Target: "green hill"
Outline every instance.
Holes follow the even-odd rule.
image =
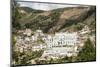
[[[30,29],[35,30],[39,28],[39,27],[46,33],[51,33],[63,31],[67,31],[67,30],[71,31],[75,31],[80,30],[85,26],[83,25],[87,25],[91,28],[89,29],[94,29],[95,31],[96,16],[96,7],[94,6],[89,6],[87,7],[77,7],[65,8],[61,8],[49,11],[45,11],[32,9],[27,7],[20,7],[18,10],[21,16],[21,18],[20,18],[18,23],[19,23],[21,27],[20,29],[28,28],[32,28]],[[22,10],[25,12],[24,15],[21,13],[21,9]]]

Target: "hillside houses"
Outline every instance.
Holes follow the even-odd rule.
[[[66,32],[64,33],[57,33],[54,35],[48,35],[46,39],[45,40],[45,41],[47,45],[47,47],[48,49],[44,51],[44,52],[42,56],[42,57],[49,56],[54,56],[52,57],[57,56],[68,56],[68,57],[72,56],[76,56],[78,51],[77,49],[80,42],[78,40],[78,36],[77,32],[70,33]]]
[[[72,33],[68,33],[66,32],[64,33],[56,33],[56,34],[52,36],[48,35],[48,36],[45,40],[46,44],[47,42],[48,47],[51,47],[49,48],[60,46],[60,47],[63,46],[67,46],[65,45],[69,46],[67,45],[71,46],[77,44],[79,42],[77,40],[78,36],[76,32]]]
[[[40,30],[40,29],[33,32],[32,30],[28,29],[21,31],[21,34],[24,34],[22,35],[17,36],[16,41],[17,39],[16,46],[16,50],[21,52],[31,50],[31,51],[35,51],[44,50],[42,57],[49,56],[57,57],[58,56],[66,56],[70,57],[73,56],[77,56],[77,55],[79,51],[79,49],[82,43],[83,46],[83,43],[81,42],[80,33],[81,33],[83,32],[78,33],[79,32],[63,32],[52,34],[47,34],[42,32],[42,30]],[[83,31],[83,29],[81,30]],[[85,33],[85,30],[84,31]]]
[[[18,31],[18,33],[19,35],[16,37],[16,44],[15,45],[16,45],[16,51],[24,52],[23,51],[28,51],[28,50],[36,51],[36,50],[38,51],[38,50],[40,50],[45,47],[46,48],[46,46],[43,46],[43,44],[42,43],[39,44],[37,43],[38,40],[40,35],[41,36],[41,34],[40,33],[42,33],[41,30],[38,30],[36,32],[32,32],[32,30],[29,29],[26,29],[26,30],[20,30],[20,31]],[[34,33],[32,34],[32,33]],[[20,35],[20,34],[22,34]],[[34,35],[33,34],[34,34]]]
[[[84,26],[84,27],[80,32],[79,30],[80,34],[85,34],[90,32],[90,31],[88,26]]]

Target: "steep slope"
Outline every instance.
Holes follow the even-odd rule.
[[[33,30],[37,30],[35,29],[41,28],[44,32],[48,33],[52,33],[62,31],[67,31],[67,30],[71,31],[75,31],[79,30],[83,27],[85,26],[83,25],[89,25],[92,29],[92,27],[95,28],[96,16],[95,17],[96,13],[95,13],[96,11],[95,6],[89,6],[87,7],[77,7],[65,8],[61,8],[50,11],[43,11],[31,10],[33,11],[29,10],[31,11],[27,14],[26,14],[22,17],[21,18],[20,20],[19,18],[19,23],[20,23],[22,27],[27,28],[31,28]],[[19,9],[26,11],[26,12],[28,11],[22,8]],[[93,21],[93,25],[92,23]]]

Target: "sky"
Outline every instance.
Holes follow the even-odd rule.
[[[18,1],[36,1],[47,2],[51,2],[62,3],[66,3],[77,4],[90,5],[96,5],[96,0],[15,0]]]
[[[61,4],[55,4],[51,3],[53,4],[49,3],[43,3],[31,2],[17,2],[19,3],[21,7],[29,7],[34,9],[47,11],[59,8],[70,7],[76,7],[80,5],[73,5]],[[15,0],[18,1],[22,1],[20,0]],[[24,1],[26,0],[21,0]]]

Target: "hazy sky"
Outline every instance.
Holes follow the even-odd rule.
[[[41,10],[45,10],[46,11],[59,8],[70,7],[76,7],[80,5],[71,5],[59,4],[54,4],[46,3],[42,3],[30,2],[17,2],[21,5],[19,6],[26,7],[30,7],[34,9]],[[22,1],[20,0],[15,0],[18,1]],[[24,1],[26,0],[21,0]]]
[[[18,1],[36,1],[47,2],[51,2],[62,3],[66,3],[77,4],[90,5],[96,5],[96,0],[15,0]]]

